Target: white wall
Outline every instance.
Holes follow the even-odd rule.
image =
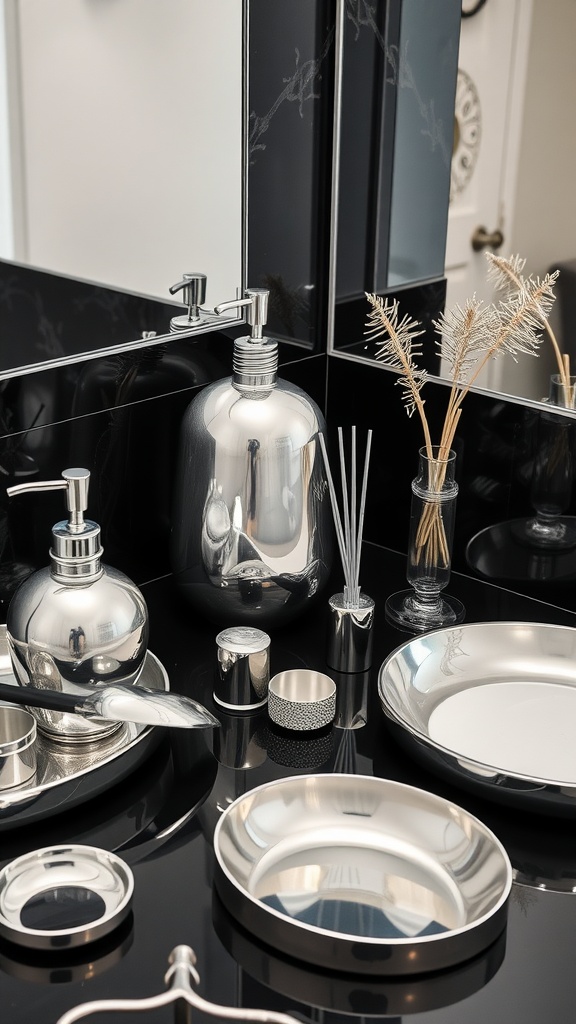
[[[529,66],[524,105],[514,217],[507,252],[519,253],[526,258],[526,271],[541,276],[560,261],[576,258],[576,67],[575,52],[576,30],[576,1],[571,0],[534,0],[529,53]],[[556,371],[551,346],[543,345],[538,360],[526,360],[523,393],[537,399],[543,397],[544,364],[549,372]],[[502,360],[504,380],[502,390],[513,390],[515,368]],[[557,315],[550,320],[556,329]]]
[[[20,68],[25,237],[15,257],[40,267],[168,299],[168,288],[187,271],[207,272],[209,305],[234,297],[241,278],[241,142],[242,138],[241,33],[242,4],[235,0],[1,0],[16,7]],[[0,166],[0,174],[6,182],[6,169]]]

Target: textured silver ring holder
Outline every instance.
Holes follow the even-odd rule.
[[[310,731],[319,729],[329,724],[334,718],[336,707],[336,685],[330,677],[322,673],[309,669],[292,669],[278,673],[270,680],[269,689],[268,710],[270,718],[276,725],[289,730]]]
[[[190,1006],[212,1016],[241,1021],[254,1021],[260,1024],[299,1024],[295,1017],[285,1014],[257,1009],[243,1009],[215,1004],[203,999],[192,987],[192,983],[199,986],[200,978],[195,966],[197,961],[194,951],[186,945],[179,945],[172,950],[169,959],[170,966],[165,976],[165,984],[170,986],[168,990],[155,996],[139,999],[115,999],[99,1000],[82,1004],[64,1013],[55,1024],[69,1024],[96,1013],[145,1011],[155,1009],[181,1000]]]
[[[134,885],[131,869],[115,854],[94,847],[70,844],[39,849],[21,856],[7,864],[0,873],[0,935],[16,944],[39,950],[59,950],[82,946],[101,938],[116,928],[129,914]]]

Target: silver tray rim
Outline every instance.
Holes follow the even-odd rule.
[[[45,737],[37,736],[37,751],[39,766],[43,758],[52,753],[61,754],[73,760],[75,756],[83,756],[88,763],[81,768],[62,775],[47,782],[38,784],[35,780],[38,773],[28,782],[16,787],[0,791],[0,827],[7,821],[13,820],[2,815],[12,809],[16,811],[50,791],[71,783],[86,776],[95,769],[99,769],[124,755],[150,736],[156,726],[124,723],[117,733],[105,738],[92,748],[67,749]],[[12,672],[10,658],[7,654],[6,627],[0,623],[0,678],[3,683],[18,685],[15,677]],[[170,688],[169,678],[166,669],[153,652],[148,650],[146,654],[143,669],[140,680],[143,685],[150,685],[151,680],[146,681],[146,666],[148,661],[153,663],[162,682],[164,691],[168,692]],[[8,701],[2,700],[0,704],[10,706]]]
[[[456,626],[441,627],[405,641],[396,647],[386,658],[379,669],[378,678],[378,694],[383,712],[388,719],[421,748],[426,748],[431,754],[431,764],[439,763],[433,759],[434,752],[440,756],[444,765],[449,767],[455,774],[475,786],[480,786],[485,793],[487,787],[506,797],[507,792],[513,803],[539,799],[545,807],[554,802],[559,806],[576,808],[576,782],[560,781],[503,768],[499,765],[481,761],[460,751],[456,751],[431,738],[428,734],[400,716],[390,704],[384,688],[384,679],[390,663],[413,644],[425,642],[428,638],[457,631],[496,627],[500,630],[513,627],[532,628],[563,632],[567,635],[575,636],[575,627],[552,623],[545,623],[517,620],[490,621],[463,623]],[[528,789],[523,791],[515,787],[516,782],[538,787],[537,793]]]
[[[242,914],[238,909],[243,903],[257,909],[259,916],[274,918],[280,927],[275,931],[276,942],[260,934],[261,941],[294,955],[292,950],[284,946],[282,939],[284,934],[312,935],[323,944],[327,941],[330,945],[330,959],[334,958],[334,967],[363,973],[388,972],[386,962],[350,963],[346,947],[362,951],[397,950],[407,953],[416,948],[447,946],[474,933],[478,940],[471,952],[449,954],[443,963],[424,966],[420,960],[417,968],[405,963],[400,967],[390,968],[390,973],[417,973],[438,967],[447,967],[471,957],[486,947],[502,930],[503,924],[485,942],[481,938],[482,932],[498,919],[506,910],[513,882],[513,869],[505,847],[492,830],[479,818],[461,806],[434,793],[408,784],[375,776],[343,773],[288,775],[257,786],[238,797],[223,812],[215,828],[213,844],[216,861],[215,885],[228,910],[242,925],[247,926]],[[310,779],[321,785],[323,779],[339,779],[355,787],[364,783],[386,790],[403,791],[408,799],[416,795],[437,808],[457,810],[481,832],[499,855],[505,870],[505,879],[498,897],[487,911],[475,920],[443,932],[424,936],[384,938],[340,932],[299,921],[267,905],[249,892],[226,864],[220,847],[222,835],[229,819],[241,804],[258,797],[260,793],[296,784],[304,786]],[[308,945],[306,949],[307,958],[318,965],[332,967],[322,959],[322,951]],[[240,897],[240,904],[225,899],[235,891]],[[254,927],[249,925],[249,930],[258,935]],[[451,820],[447,812],[446,821]]]

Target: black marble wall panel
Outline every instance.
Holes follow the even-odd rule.
[[[295,339],[319,351],[325,349],[328,277],[328,251],[331,193],[334,47],[336,3],[325,0],[250,0],[250,45],[248,234],[249,238],[248,285],[270,288],[269,330],[275,336]]]

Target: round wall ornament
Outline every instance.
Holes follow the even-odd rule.
[[[473,174],[479,153],[481,137],[481,107],[479,95],[472,78],[463,69],[458,69],[455,105],[453,150],[451,165],[451,199],[463,192]]]

